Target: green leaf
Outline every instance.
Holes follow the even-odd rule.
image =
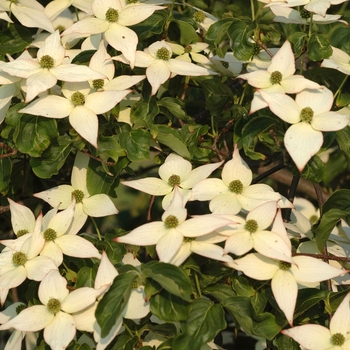
[[[181,350],[185,349],[198,350],[209,341],[215,338],[216,335],[222,330],[226,328],[226,324],[224,312],[222,306],[219,304],[214,304],[211,300],[200,298],[194,300],[190,314],[185,325],[185,332],[179,336],[174,338],[172,345],[173,350]]]
[[[188,23],[184,21],[175,19],[171,19],[170,22],[168,30],[168,34],[171,41],[179,41],[181,45],[186,46],[192,43],[193,42],[197,42],[198,40],[198,35],[195,30],[193,26],[192,26]]]
[[[10,181],[11,174],[12,170],[12,162],[10,157],[1,157],[2,155],[6,155],[6,151],[2,148],[0,146],[0,192],[2,195],[6,195]]]
[[[17,147],[20,152],[30,155],[32,157],[40,157],[44,151],[49,147],[52,140],[58,136],[57,125],[56,121],[53,119],[30,115],[23,115],[20,121],[14,134],[14,138]]]
[[[288,39],[292,44],[296,57],[298,57],[305,51],[305,47],[307,38],[307,34],[303,32],[295,32],[289,36]]]
[[[239,277],[233,279],[232,286],[235,291],[236,291],[237,295],[238,296],[242,296],[251,297],[255,295],[257,293],[248,281],[244,276],[237,276]]]
[[[49,147],[49,149],[45,150],[40,158],[31,158],[30,161],[33,171],[38,177],[43,178],[49,178],[58,173],[60,169],[64,164],[72,148],[71,140],[69,136],[65,135],[57,138],[57,144],[56,142]]]
[[[222,19],[215,22],[210,26],[205,36],[205,38],[206,42],[215,47],[216,46],[220,45],[222,41],[228,38],[228,30],[232,23],[233,19],[232,18],[228,18],[226,19]]]
[[[122,312],[126,306],[129,300],[132,289],[133,284],[138,276],[137,271],[129,270],[128,272],[123,274],[119,274],[114,280],[112,284],[107,292],[103,297],[98,304],[95,314],[97,321],[101,328],[101,337],[106,337],[112,328],[116,323]]]
[[[130,335],[122,334],[116,338],[116,340],[111,348],[111,350],[134,350],[136,345],[138,344],[139,338],[136,336],[135,336],[131,338]]]
[[[98,147],[96,151],[96,155],[103,160],[107,161],[110,158],[114,160],[116,162],[118,161],[119,157],[122,157],[126,155],[125,151],[123,150],[119,143],[119,139],[117,135],[110,136],[106,136],[100,135],[98,141]]]
[[[165,97],[158,101],[158,106],[164,107],[166,109],[174,116],[179,119],[185,120],[190,118],[186,115],[185,109],[184,111],[185,106],[186,105],[182,102],[174,98],[169,97]]]
[[[247,61],[252,57],[254,46],[249,40],[253,34],[254,28],[253,23],[247,23],[239,20],[235,20],[228,29],[228,33],[231,40],[231,47],[235,57],[239,60]]]
[[[134,128],[136,129],[144,127],[150,128],[153,125],[155,116],[159,114],[159,108],[155,99],[156,98],[151,98],[147,101],[140,101],[134,104],[133,105],[131,109],[131,116],[134,121]]]
[[[122,132],[119,136],[121,148],[122,146],[126,152],[127,156],[130,160],[135,162],[150,158],[150,144],[151,138],[150,134],[146,131],[142,129],[136,129],[129,132]]]
[[[251,303],[250,298],[246,297],[236,297],[225,299],[222,303],[223,307],[227,309],[230,314],[241,326],[248,334],[250,334],[263,337],[271,341],[280,331],[281,327],[276,323],[275,318],[272,314],[267,312],[259,314],[256,313]]]
[[[93,288],[94,286],[94,277],[96,273],[96,270],[94,273],[93,269],[87,266],[86,266],[78,270],[77,276],[77,280],[75,286],[76,288],[87,287]]]
[[[181,156],[190,160],[191,156],[188,150],[184,141],[179,133],[174,129],[168,126],[159,124],[154,126],[153,130],[155,134],[154,136],[155,140],[165,145]]]
[[[318,61],[322,60],[331,56],[333,51],[328,38],[325,34],[319,34],[315,33],[317,34],[312,34],[308,42],[307,47],[307,53],[309,58],[314,61]]]
[[[0,54],[4,55],[7,54],[13,55],[11,54],[22,52],[32,41],[32,34],[28,29],[21,25],[14,24],[10,24],[10,27],[0,32]]]
[[[146,39],[151,37],[156,34],[161,34],[163,31],[166,22],[168,17],[168,12],[164,10],[165,11],[157,11],[154,13],[152,15],[142,22],[137,24],[137,25],[130,27],[137,33],[140,42]]]
[[[82,65],[89,65],[90,62],[92,57],[96,52],[96,50],[84,50],[84,51],[80,53],[73,58],[71,63],[73,64]]]
[[[150,261],[142,266],[142,274],[144,278],[151,278],[159,284],[166,290],[170,293],[179,297],[180,298],[189,302],[191,301],[191,291],[192,293],[191,283],[188,277],[181,268],[178,267],[171,264],[155,261]]]
[[[338,144],[340,149],[342,150],[345,157],[347,158],[348,162],[350,162],[350,126],[348,125],[343,129],[336,132],[336,140]]]
[[[318,249],[322,252],[331,232],[339,220],[343,218],[350,225],[350,190],[344,189],[340,189],[342,190],[335,191],[327,200],[322,207],[322,215],[318,222],[311,228],[315,236]]]
[[[322,180],[324,176],[325,166],[319,156],[315,155],[309,160],[302,173],[302,177],[314,183],[320,183]]]
[[[331,31],[330,37],[330,41],[331,45],[340,49],[344,51],[349,54],[350,54],[350,31],[348,26],[341,26],[337,28],[334,29],[336,30]]]
[[[150,302],[150,307],[151,313],[160,319],[167,322],[176,322],[183,321],[187,319],[191,307],[190,303],[163,289],[161,292],[151,297]]]

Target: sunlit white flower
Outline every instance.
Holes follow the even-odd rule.
[[[126,235],[115,239],[116,242],[143,246],[156,245],[156,249],[160,261],[165,262],[169,262],[173,258],[180,248],[185,238],[192,238],[202,236],[211,232],[220,227],[230,223],[232,221],[211,214],[199,216],[186,220],[187,214],[187,210],[184,208],[182,198],[176,186],[173,199],[170,205],[165,211],[162,216],[162,221],[151,222],[138,227]]]
[[[92,4],[92,11],[95,17],[87,17],[79,21],[62,33],[63,35],[78,34],[83,37],[95,34],[104,33],[105,40],[114,48],[122,53],[132,68],[134,68],[136,47],[138,43],[138,37],[136,33],[128,27],[139,23],[151,16],[153,12],[165,8],[160,6],[139,3],[123,6],[122,2],[118,0],[94,0]]]
[[[223,163],[221,162],[213,163],[200,166],[192,170],[192,164],[178,155],[171,153],[166,159],[163,165],[160,166],[158,172],[161,179],[152,177],[128,181],[123,181],[122,184],[152,195],[159,196],[165,196],[162,203],[163,209],[166,209],[171,203],[174,193],[175,186],[177,186],[180,194],[185,203],[191,199],[192,193],[191,188],[200,181],[206,178]]]
[[[98,124],[98,119],[97,115],[107,112],[113,108],[119,103],[121,99],[127,95],[132,90],[112,91],[99,91],[91,93],[90,85],[85,81],[84,83],[65,83],[62,89],[64,97],[51,95],[42,97],[34,101],[19,112],[30,114],[44,116],[42,117],[61,119],[69,116],[69,122],[78,133],[95,147],[97,148]]]
[[[70,206],[74,197],[76,202],[74,214],[74,219],[70,233],[73,234],[79,231],[86,221],[88,216],[97,217],[101,217],[118,213],[111,199],[105,194],[90,195],[90,194],[87,188],[87,169],[89,161],[89,157],[81,152],[78,152],[73,166],[71,180],[72,185],[61,185],[45,191],[34,194],[34,196],[42,199],[48,203],[53,207],[58,207],[60,209],[65,209]]]
[[[210,178],[201,181],[192,188],[193,194],[192,199],[203,201],[210,200],[209,208],[212,212],[218,214],[237,214],[242,208],[249,211],[261,204],[268,201],[277,201],[281,198],[279,194],[274,192],[272,188],[265,184],[257,184],[251,185],[252,179],[252,172],[244,160],[241,157],[236,144],[233,154],[233,158],[224,165],[222,172],[222,179]]]
[[[235,56],[233,52],[227,52],[224,57],[219,57],[221,56],[216,55],[210,58],[210,60],[214,69],[225,75],[230,76],[236,76],[241,73],[242,69],[242,66],[243,62],[238,60]]]
[[[185,47],[175,43],[168,42],[167,44],[171,47],[172,51],[177,55],[179,55],[175,58],[178,59],[184,60],[188,62],[192,62],[192,60],[195,62],[203,64],[209,64],[210,62],[208,58],[204,55],[199,53],[201,52],[208,48],[209,44],[202,42],[198,42],[190,44]]]
[[[200,28],[204,31],[208,31],[209,27],[218,20],[217,19],[217,18],[210,14],[199,9],[200,8],[192,7],[197,10],[194,14],[193,17],[193,18],[196,22],[199,28]]]
[[[65,56],[65,50],[60,42],[59,32],[57,31],[47,38],[43,46],[37,51],[37,59],[31,59],[19,58],[2,66],[2,70],[14,76],[26,78],[27,93],[26,98],[27,103],[40,93],[49,89],[57,83],[57,80],[72,82],[78,82],[96,79],[101,79],[106,78],[101,73],[95,72],[91,69],[83,65],[67,64],[62,64]]]
[[[345,52],[335,47],[332,47],[333,52],[331,56],[327,59],[324,59],[321,65],[321,67],[336,69],[343,73],[347,75],[350,75],[350,56]]]
[[[155,95],[161,85],[164,83],[175,74],[187,76],[199,76],[211,74],[210,70],[186,61],[171,58],[172,54],[172,49],[165,40],[155,42],[143,51],[136,51],[135,58],[135,66],[147,68],[146,73],[147,78],[152,87],[151,95]],[[113,57],[114,59],[124,63],[128,63],[127,57],[124,55]]]
[[[319,282],[344,274],[346,270],[337,269],[318,259],[306,256],[296,256],[292,258],[293,264],[284,261],[274,260],[264,256],[259,253],[251,253],[239,259],[236,259],[234,263],[228,265],[234,268],[241,271],[249,277],[258,280],[267,280],[271,279],[271,286],[276,302],[285,315],[290,325],[293,325],[293,317],[298,291],[298,283]]]
[[[93,2],[93,0],[54,0],[50,2],[49,2],[44,11],[45,13],[51,20],[52,21],[58,17],[62,12],[72,6],[88,14],[89,14],[93,11],[92,10],[91,6]]]
[[[7,12],[12,13],[18,20],[23,26],[31,28],[41,28],[46,30],[51,33],[55,31],[50,20],[44,12],[44,7],[38,2],[34,0],[22,0],[12,1],[0,0],[0,18],[9,22],[13,24],[13,22],[6,13]]]
[[[268,104],[271,111],[283,120],[293,125],[289,127],[284,136],[284,143],[287,150],[299,170],[302,171],[307,163],[320,149],[323,143],[323,131],[336,131],[345,127],[349,121],[349,117],[330,110],[333,103],[333,93],[325,87],[315,90],[305,90],[297,94],[295,100],[285,94],[279,93],[270,93],[260,90],[260,94]]]
[[[329,325],[329,329],[323,326],[316,324],[307,324],[280,331],[286,335],[292,338],[304,348],[310,350],[346,350],[350,349],[350,335],[349,331],[350,327],[350,293],[348,293],[338,307],[331,319]]]
[[[34,332],[44,329],[43,335],[46,343],[50,346],[52,350],[58,350],[65,349],[74,337],[76,332],[76,327],[74,319],[71,314],[75,313],[88,307],[93,304],[100,293],[93,288],[85,287],[79,288],[69,293],[66,279],[60,275],[59,270],[52,270],[45,276],[40,284],[38,292],[39,300],[44,305],[37,305],[31,306],[25,309],[17,316],[0,326],[0,330],[12,328],[22,331],[30,331]]]

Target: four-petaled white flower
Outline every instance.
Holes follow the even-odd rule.
[[[37,52],[37,59],[19,58],[2,66],[2,70],[14,76],[26,78],[26,102],[30,101],[41,92],[44,92],[53,87],[59,80],[67,82],[80,82],[95,79],[102,79],[106,77],[102,74],[94,71],[88,67],[83,65],[67,64],[62,64],[65,57],[65,51],[60,41],[59,30],[47,37],[43,45]],[[50,110],[52,109],[53,105],[51,105]]]
[[[321,67],[336,69],[341,72],[347,75],[350,75],[350,56],[345,52],[335,47],[331,47],[333,51],[332,54],[328,59],[324,59],[321,65]]]
[[[193,194],[192,199],[203,201],[210,200],[210,209],[213,213],[220,214],[237,214],[242,208],[248,211],[261,204],[268,201],[276,201],[281,199],[280,195],[274,191],[271,187],[265,184],[257,184],[251,185],[252,179],[252,172],[244,160],[241,157],[236,144],[233,155],[233,158],[224,165],[222,172],[222,180],[214,178],[206,179],[201,181],[192,188]]]
[[[292,338],[301,345],[304,349],[313,350],[350,350],[350,293],[348,293],[338,307],[331,319],[329,325],[329,329],[323,326],[316,324],[307,324],[280,331],[285,335],[286,335]]]
[[[167,81],[173,75],[196,76],[209,75],[213,73],[208,69],[183,60],[172,59],[172,49],[165,40],[152,43],[150,46],[143,51],[136,51],[135,58],[135,66],[147,68],[146,71],[146,76],[152,87],[151,95],[155,95],[161,85]],[[121,55],[112,58],[116,60],[127,64],[128,60],[125,55]]]
[[[241,73],[242,69],[243,63],[244,62],[240,61],[235,57],[233,52],[227,52],[224,57],[219,57],[221,56],[216,55],[210,58],[210,61],[214,69],[223,74],[232,77],[232,76],[236,76]]]
[[[72,185],[61,185],[39,193],[34,194],[34,196],[42,199],[54,207],[58,206],[59,209],[65,209],[70,206],[74,197],[76,202],[73,222],[70,228],[70,234],[74,234],[79,231],[86,221],[88,216],[95,217],[101,217],[109,215],[117,214],[118,212],[111,199],[105,194],[90,195],[90,194],[87,188],[87,169],[90,157],[78,151],[73,167],[71,181]]]
[[[184,47],[178,44],[169,42],[167,44],[171,47],[172,51],[177,55],[176,59],[185,60],[183,61],[192,62],[192,61],[206,65],[210,63],[210,61],[205,55],[198,53],[207,49],[209,45],[209,44],[202,42],[198,42],[190,44]]]
[[[295,100],[285,94],[277,93],[270,93],[260,90],[260,93],[268,105],[271,111],[283,120],[293,125],[289,127],[284,136],[284,143],[287,150],[299,170],[302,171],[307,163],[320,149],[323,143],[323,131],[337,131],[347,126],[350,117],[330,110],[333,103],[333,93],[324,86],[319,89],[315,90],[305,90],[297,94]]]
[[[179,250],[185,238],[192,238],[202,236],[212,232],[220,227],[231,223],[231,220],[210,214],[198,216],[186,220],[187,214],[187,210],[184,208],[182,199],[177,187],[175,187],[174,196],[170,205],[165,211],[162,216],[162,221],[156,221],[139,226],[126,235],[115,239],[116,242],[137,245],[142,244],[143,246],[156,245],[156,249],[160,261],[165,262],[170,262]]]
[[[50,346],[52,350],[60,350],[65,349],[74,337],[76,332],[76,326],[72,314],[86,308],[95,303],[96,299],[101,292],[93,288],[85,287],[79,288],[69,293],[66,279],[60,275],[59,270],[51,270],[43,279],[39,286],[38,295],[39,299],[43,305],[34,305],[25,309],[17,316],[0,326],[0,330],[5,330],[10,328],[14,328],[21,331],[30,331],[35,332],[44,329],[43,335],[46,343]]]
[[[95,17],[88,17],[76,23],[61,34],[64,35],[77,34],[77,37],[82,37],[100,33],[104,33],[105,40],[115,49],[122,52],[128,63],[133,69],[135,62],[135,57],[136,47],[138,43],[138,37],[136,33],[127,27],[137,24],[143,21],[153,14],[153,12],[165,8],[160,6],[139,3],[123,6],[122,2],[118,0],[95,0],[92,4],[92,11]]]
[[[162,203],[163,209],[166,209],[170,204],[173,198],[174,192],[174,187],[177,186],[184,203],[191,199],[192,193],[191,188],[200,181],[206,178],[223,163],[221,162],[203,165],[192,170],[192,163],[175,154],[170,154],[166,159],[163,165],[160,166],[158,171],[159,173],[160,179],[152,177],[128,181],[123,181],[122,184],[155,196],[164,196]]]

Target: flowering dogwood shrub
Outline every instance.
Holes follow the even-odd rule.
[[[239,0],[235,1],[105,0],[0,0],[0,317],[0,328],[6,349],[85,349],[201,350],[226,348],[221,334],[232,324],[237,332],[264,339],[266,349],[293,350],[350,349],[350,227],[350,86],[348,80],[350,73],[350,11],[345,0]]]

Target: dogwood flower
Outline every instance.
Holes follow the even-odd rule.
[[[54,0],[50,2],[49,2],[44,11],[45,13],[51,20],[52,21],[58,17],[62,12],[72,6],[88,14],[90,14],[92,10],[91,7],[93,0]]]
[[[34,115],[38,115],[50,118],[55,118],[60,119],[69,116],[69,121],[72,126],[80,135],[97,148],[98,124],[98,119],[97,115],[104,113],[110,110],[124,98],[131,90],[113,91],[98,91],[92,93],[88,82],[82,83],[66,83],[62,89],[64,97],[52,95],[42,97],[34,101],[29,105],[20,110],[20,112]]]
[[[273,200],[277,201],[281,198],[279,194],[274,192],[272,188],[265,184],[257,184],[251,185],[252,179],[252,172],[244,160],[241,157],[236,144],[233,154],[233,158],[224,165],[222,172],[222,179],[211,178],[200,181],[192,188],[193,194],[192,199],[202,201],[211,200],[209,205],[211,212],[218,214],[237,214],[242,208],[249,211],[260,204]]]
[[[202,236],[215,230],[220,227],[230,223],[232,221],[211,214],[198,216],[186,220],[187,214],[187,210],[184,208],[182,198],[176,186],[174,196],[170,205],[165,211],[162,216],[162,221],[158,221],[145,224],[138,227],[126,235],[115,239],[116,242],[143,246],[156,245],[156,249],[160,261],[165,262],[170,262],[180,248],[185,238],[193,238]]]
[[[163,165],[160,166],[158,171],[159,173],[160,179],[152,177],[128,181],[123,181],[122,184],[152,195],[159,196],[164,196],[162,203],[163,209],[166,209],[170,204],[173,198],[175,185],[176,186],[185,204],[191,198],[192,194],[191,188],[200,181],[206,178],[224,162],[219,162],[200,166],[192,170],[192,164],[178,155],[174,154],[170,154],[166,159]]]
[[[342,3],[346,1],[347,0],[287,0],[286,2],[286,6],[290,7],[301,6],[305,5],[304,7],[307,11],[320,15],[324,17],[326,14],[326,12],[331,5],[337,5]]]
[[[183,60],[188,62],[192,62],[192,60],[195,62],[203,64],[209,64],[210,62],[208,58],[205,55],[198,53],[203,51],[208,48],[209,44],[203,42],[199,42],[193,43],[184,47],[178,44],[169,42],[167,44],[171,47],[172,51],[177,55],[179,55],[175,58],[178,59]]]
[[[76,23],[61,34],[63,35],[78,34],[82,37],[94,34],[104,33],[105,40],[114,48],[122,53],[132,68],[134,68],[136,47],[138,43],[138,37],[134,31],[128,28],[143,21],[153,14],[153,12],[165,8],[160,6],[139,3],[123,6],[122,2],[118,0],[94,0],[92,4],[92,11],[95,17],[88,17]]]
[[[217,18],[210,14],[199,9],[195,7],[192,7],[197,10],[194,14],[193,17],[197,24],[202,30],[207,31],[211,25],[217,21]]]
[[[18,247],[12,240],[1,240],[0,243],[7,247],[0,253],[0,301],[2,305],[5,302],[9,289],[19,286],[26,278],[37,281],[41,281],[46,274],[51,270],[57,268],[54,262],[51,258],[44,256],[38,256],[46,242],[41,234],[42,214],[37,218],[33,234],[19,238],[21,243]]]
[[[72,82],[78,82],[96,79],[103,79],[105,76],[83,65],[67,64],[62,64],[65,56],[65,50],[60,42],[59,30],[58,30],[45,39],[43,46],[37,51],[37,59],[33,59],[19,58],[2,66],[2,70],[14,76],[26,78],[26,102],[30,101],[40,93],[46,91],[55,85],[58,80]]]
[[[210,61],[214,69],[225,75],[230,76],[236,76],[241,73],[243,64],[243,62],[238,60],[234,55],[233,52],[227,52],[224,57],[219,57],[221,56],[216,55],[210,58]]]
[[[323,326],[316,324],[307,324],[280,331],[284,334],[292,338],[304,348],[310,350],[345,350],[350,349],[350,335],[349,331],[350,327],[350,293],[348,293],[338,307],[331,319],[329,325],[329,329]]]
[[[25,309],[18,315],[1,326],[0,330],[5,330],[10,328],[14,328],[21,331],[30,331],[34,332],[44,329],[43,337],[46,343],[50,346],[52,350],[58,350],[65,349],[74,337],[76,332],[76,326],[72,314],[88,307],[93,304],[100,293],[93,288],[85,287],[79,288],[69,293],[66,279],[60,275],[59,270],[51,270],[43,279],[39,287],[38,293],[39,299],[42,305],[34,305]]]
[[[267,280],[271,279],[271,286],[273,294],[278,305],[285,315],[290,325],[293,325],[293,316],[295,308],[298,291],[298,283],[319,282],[344,274],[346,271],[341,269],[335,268],[320,260],[306,256],[296,256],[292,258],[292,263],[271,259],[259,253],[251,253],[239,259],[237,259],[232,263],[227,263],[231,267],[242,272],[247,276],[257,280]]]
[[[75,203],[74,219],[71,227],[70,228],[70,234],[73,234],[79,231],[86,221],[88,216],[97,217],[101,217],[118,213],[111,199],[105,194],[90,195],[87,186],[86,180],[89,157],[81,152],[78,152],[73,166],[71,180],[72,185],[61,185],[45,191],[34,194],[35,197],[43,199],[53,207],[58,207],[58,209],[65,209],[70,206],[74,196],[76,204]]]
[[[260,90],[260,94],[268,104],[271,111],[283,120],[293,125],[289,127],[284,136],[284,143],[287,150],[299,170],[302,171],[309,160],[314,155],[319,151],[323,143],[323,136],[322,131],[336,131],[345,127],[349,121],[349,116],[344,115],[330,110],[333,103],[333,93],[325,87],[315,90],[305,90],[297,94],[295,100],[285,94],[277,93],[270,93]]]
[[[332,47],[333,52],[331,56],[327,59],[324,59],[321,65],[321,67],[336,69],[341,72],[347,75],[350,75],[350,56],[345,52],[335,47]]]
[[[22,0],[12,1],[0,0],[0,18],[9,22],[14,23],[7,14],[6,12],[13,14],[23,26],[31,28],[40,28],[44,29],[49,32],[54,32],[54,29],[50,20],[44,12],[44,7],[38,2],[34,0]]]
[[[135,58],[135,66],[147,68],[146,71],[146,76],[152,87],[151,95],[155,95],[161,85],[167,81],[171,76],[175,74],[187,76],[199,76],[211,74],[210,70],[186,61],[171,58],[173,52],[171,47],[164,40],[155,42],[143,51],[136,51]],[[112,58],[123,63],[128,63],[128,59],[125,55],[121,55]]]
[[[247,80],[248,84],[260,90],[255,92],[250,112],[251,113],[268,106],[267,102],[262,98],[261,91],[266,91],[272,93],[277,93],[275,92],[294,94],[306,89],[315,89],[320,88],[318,84],[307,79],[300,75],[294,75],[295,71],[295,60],[291,45],[289,41],[286,41],[271,60],[270,64],[266,70],[259,70],[237,76],[240,78]]]

